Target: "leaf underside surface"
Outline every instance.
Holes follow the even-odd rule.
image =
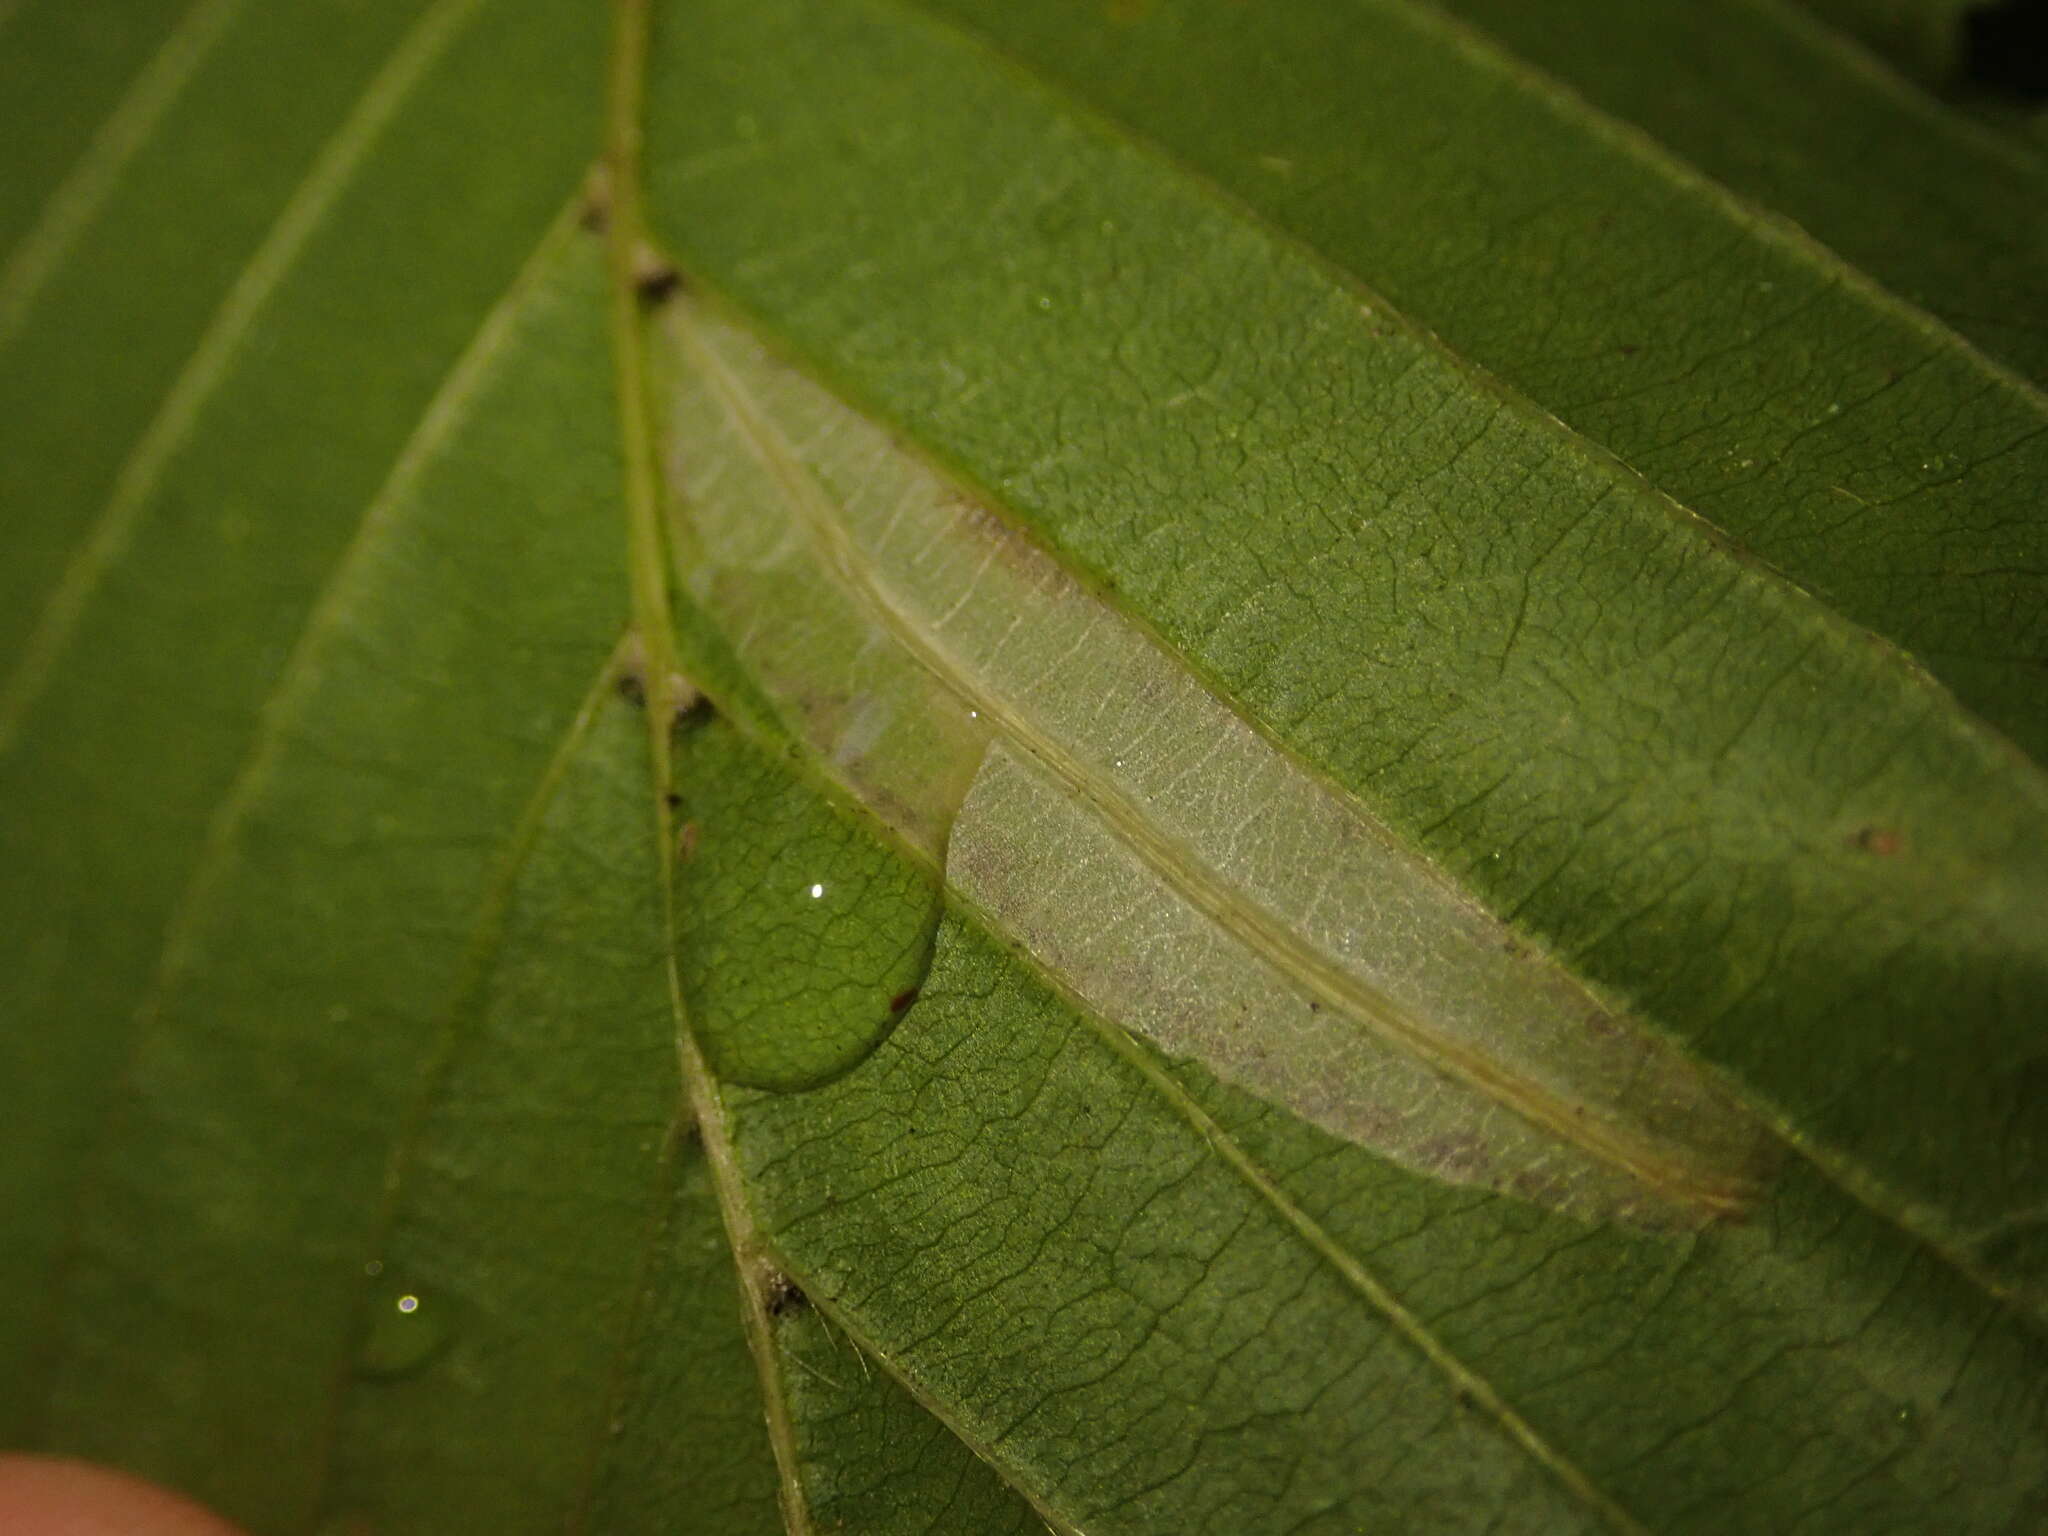
[[[1567,21],[1496,0],[773,0],[0,1],[0,1444],[106,1460],[190,1492],[256,1532],[1117,1533],[2015,1531],[2048,1517],[2048,287],[2048,160],[2020,121],[1952,103],[1955,5],[1584,5]]]

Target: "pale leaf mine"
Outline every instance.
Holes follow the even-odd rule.
[[[1337,1135],[1440,1179],[1503,1190],[1586,1215],[1681,1226],[1740,1209],[1752,1189],[1768,1137],[1698,1069],[1477,906],[1348,797],[1274,746],[1163,648],[889,435],[695,300],[681,296],[659,320],[669,404],[666,438],[682,589],[721,626],[791,728],[840,782],[943,870],[950,889],[1094,1012]]]

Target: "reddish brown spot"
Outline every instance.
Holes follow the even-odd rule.
[[[1631,357],[1637,354],[1640,349],[1639,344],[1620,344],[1617,349],[1620,354],[1625,357]]]
[[[1866,826],[1858,831],[1853,838],[1854,845],[1865,852],[1880,856],[1892,856],[1901,850],[1902,839],[1897,830],[1878,826]]]
[[[699,824],[692,819],[682,823],[678,833],[677,844],[677,856],[680,862],[688,862],[693,858],[697,850],[700,838]]]
[[[893,997],[890,1002],[890,1009],[892,1013],[900,1014],[909,1008],[916,1000],[919,995],[919,989],[913,987],[900,992]]]
[[[674,791],[670,791],[665,794],[665,803],[672,809],[680,807],[683,803],[681,795]]]

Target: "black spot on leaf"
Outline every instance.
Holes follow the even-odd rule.
[[[634,274],[634,286],[640,301],[649,308],[660,304],[684,288],[680,272],[670,263],[658,259],[645,261],[638,265]]]
[[[780,1319],[793,1314],[808,1306],[808,1300],[801,1288],[786,1274],[775,1272],[768,1277],[765,1286],[765,1309],[771,1319]]]

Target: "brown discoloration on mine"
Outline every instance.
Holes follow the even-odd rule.
[[[949,509],[974,540],[990,549],[995,559],[1004,567],[1030,578],[1035,586],[1044,586],[1049,572],[1050,556],[1034,542],[1028,534],[981,502],[965,494],[953,498]]]
[[[1859,829],[1851,840],[1854,846],[1863,851],[1881,857],[1889,857],[1901,851],[1903,840],[1897,829],[1872,825]]]
[[[679,862],[688,863],[694,858],[698,848],[701,834],[699,824],[693,820],[686,820],[681,824],[677,836],[676,856]]]

